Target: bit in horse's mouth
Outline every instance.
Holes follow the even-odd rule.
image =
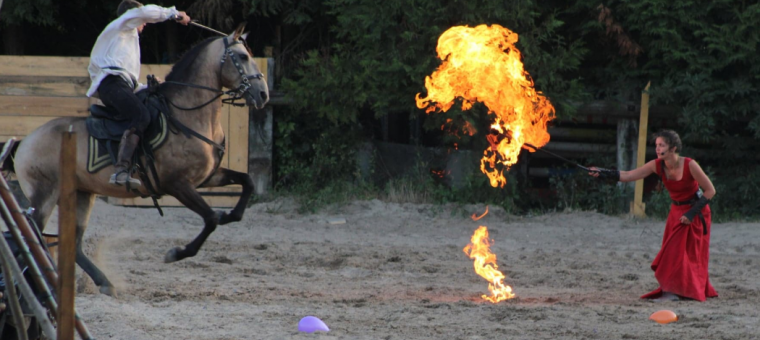
[[[266,104],[268,101],[268,96],[266,92],[262,91],[263,92],[259,92],[260,96],[257,96],[249,92],[247,92],[245,97],[246,99],[246,103],[248,106],[252,106],[256,108],[257,109],[263,109]]]

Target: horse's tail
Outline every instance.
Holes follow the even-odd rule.
[[[7,141],[3,143],[0,143],[0,170],[6,171],[15,172],[14,161],[16,152],[21,142],[12,138]]]

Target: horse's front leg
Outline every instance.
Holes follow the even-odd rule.
[[[184,205],[201,216],[204,221],[204,227],[200,234],[190,243],[184,247],[177,247],[170,250],[165,256],[164,262],[168,263],[178,261],[188,257],[192,257],[196,255],[208,237],[216,228],[219,223],[219,216],[205,201],[190,183],[179,183],[175,182],[165,188],[166,193],[178,199]]]
[[[219,187],[234,184],[242,185],[242,193],[239,200],[236,205],[230,213],[222,212],[219,213],[219,224],[222,225],[232,222],[237,222],[241,220],[250,198],[254,190],[254,186],[253,181],[250,176],[246,173],[239,172],[224,168],[218,168],[216,171],[201,187]]]

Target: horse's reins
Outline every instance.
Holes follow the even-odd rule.
[[[217,93],[217,95],[210,100],[204,103],[194,107],[189,108],[181,107],[166,99],[173,107],[183,110],[188,111],[199,109],[204,107],[208,105],[216,100],[220,97],[226,94],[231,96],[231,98],[223,99],[223,102],[229,104],[236,106],[243,106],[246,104],[240,104],[233,102],[241,98],[239,94],[238,90],[221,91],[213,88],[195,84],[172,81],[164,81],[163,83],[173,84],[202,89]]]
[[[228,56],[229,56],[241,77],[242,81],[238,88],[234,90],[223,91],[209,87],[195,84],[172,81],[165,81],[164,83],[186,86],[202,89],[217,93],[217,95],[207,102],[191,108],[187,108],[181,107],[168,100],[167,101],[174,107],[179,109],[188,111],[198,109],[210,104],[225,94],[230,96],[230,98],[223,99],[222,102],[228,104],[236,106],[244,106],[244,104],[238,104],[234,102],[242,98],[246,95],[250,95],[247,90],[252,86],[249,79],[262,79],[264,74],[247,75],[240,64],[236,54],[231,50],[231,46],[238,44],[243,44],[247,47],[244,41],[238,40],[230,44],[227,36],[220,32],[199,24],[190,22],[202,28],[208,29],[214,32],[224,35],[223,41],[225,45],[225,50],[221,60],[222,68]],[[220,77],[221,79],[221,70]]]
[[[221,101],[230,105],[241,106],[245,104],[238,104],[234,101],[241,99],[245,95],[249,95],[248,90],[252,85],[249,79],[262,79],[264,74],[247,75],[243,69],[236,55],[230,48],[236,44],[245,44],[245,42],[238,40],[229,44],[228,37],[222,33],[199,24],[195,25],[218,33],[224,35],[223,41],[225,46],[225,50],[221,60],[222,68],[228,55],[243,80],[236,90],[223,91],[213,88],[196,84],[173,81],[165,81],[165,83],[190,87],[201,89],[217,93],[212,99],[195,107],[187,108],[179,106],[167,98],[164,99],[172,106],[178,109],[188,111],[199,109],[206,106],[215,101],[221,96],[226,94],[232,97]],[[178,121],[171,115],[167,114],[171,123],[181,130],[187,135],[192,135],[211,145],[222,153],[225,152],[225,147],[211,140],[186,126]],[[221,69],[220,71],[220,79],[221,77]]]

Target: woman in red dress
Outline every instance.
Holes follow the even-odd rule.
[[[637,181],[654,173],[660,176],[673,201],[668,215],[661,248],[651,265],[660,287],[640,297],[657,301],[674,301],[683,298],[705,301],[707,297],[718,297],[708,278],[709,246],[711,227],[711,211],[708,203],[716,193],[714,186],[702,169],[694,160],[678,155],[682,147],[680,138],[677,133],[671,130],[664,130],[653,135],[656,145],[657,159],[651,161],[639,168],[629,171],[621,171],[592,168],[591,176],[605,178],[613,178],[623,182]]]

